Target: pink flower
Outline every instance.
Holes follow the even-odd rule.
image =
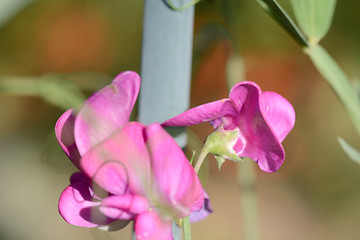
[[[74,109],[67,110],[59,119],[55,128],[57,138],[61,146],[72,162],[81,171],[73,174],[70,180],[71,184],[62,192],[59,202],[59,212],[66,221],[71,224],[84,227],[98,227],[109,230],[115,230],[126,226],[129,221],[135,221],[135,231],[138,239],[172,239],[172,221],[177,218],[181,218],[191,214],[193,219],[198,220],[207,215],[210,211],[208,201],[204,202],[205,194],[194,170],[180,148],[159,124],[155,123],[148,126],[135,122],[128,122],[139,91],[140,79],[135,72],[125,72],[118,75],[114,80],[112,84],[93,94],[82,106],[80,110],[76,115]]]
[[[281,143],[294,126],[295,122],[295,112],[291,104],[284,98],[280,95],[274,92],[262,92],[259,86],[253,82],[247,81],[239,83],[233,87],[228,98],[209,103],[190,109],[175,117],[162,123],[162,126],[188,126],[208,122],[216,129],[222,125],[225,130],[239,130],[238,140],[233,147],[234,150],[239,157],[248,157],[256,161],[261,169],[266,172],[274,172],[278,170],[284,161],[285,155],[284,150]]]

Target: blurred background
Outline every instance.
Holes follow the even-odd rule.
[[[115,75],[124,70],[139,70],[140,64],[143,0],[108,0],[0,0],[0,85],[0,107],[1,111],[0,124],[0,239],[10,240],[115,239],[129,239],[131,227],[110,233],[68,225],[57,212],[57,202],[61,192],[69,183],[69,177],[75,169],[57,144],[53,130],[57,119],[65,111],[61,102],[54,103],[49,96],[58,85],[87,96],[110,82]],[[333,93],[295,42],[253,1],[223,0],[203,0],[196,6],[195,19],[194,55],[191,100],[192,106],[227,97],[226,72],[230,56],[239,55],[238,68],[244,66],[246,79],[257,82],[262,89],[279,92],[293,104],[297,115],[295,127],[283,143],[286,153],[285,162],[277,173],[269,174],[256,170],[259,213],[260,234],[264,240],[300,239],[357,239],[360,234],[360,166],[348,159],[337,142],[337,137],[341,136],[354,146],[359,147],[359,139],[348,117]],[[241,195],[235,163],[226,162],[219,173],[215,160],[210,159],[209,176],[205,182],[205,187],[211,198],[214,213],[204,220],[192,225],[193,239],[242,239]],[[360,51],[360,28],[356,27],[360,20],[357,10],[360,6],[356,1],[344,0],[338,2],[332,26],[322,44],[351,78],[359,77]],[[202,141],[211,130],[210,124],[190,127]],[[4,87],[12,84],[25,89],[21,95],[6,91]],[[38,81],[53,83],[49,88],[30,90]],[[288,1],[281,0],[281,4],[292,14]],[[28,89],[27,80],[31,80],[33,84]]]

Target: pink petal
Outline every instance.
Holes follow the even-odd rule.
[[[263,92],[260,98],[260,108],[262,113],[273,132],[276,135],[280,142],[282,142],[293,127],[295,123],[295,112],[291,104],[284,98],[280,95],[274,92]]]
[[[220,100],[201,105],[190,109],[160,124],[164,127],[170,126],[174,127],[181,126],[189,126],[212,121],[228,115],[236,115],[236,112],[234,108],[230,99],[224,99]]]
[[[285,156],[281,143],[274,134],[272,130],[264,118],[259,105],[259,99],[262,93],[260,88],[254,82],[241,82],[233,87],[232,91],[230,93],[230,97],[233,101],[239,113],[237,117],[233,119],[234,123],[240,131],[238,142],[234,148],[240,157],[248,157],[256,161],[261,169],[266,172],[276,172],[282,164]]]
[[[167,206],[172,211],[172,215],[178,217],[186,216],[192,212],[200,210],[204,201],[203,190],[199,180],[193,168],[185,156],[183,152],[172,137],[158,124],[156,123],[149,125],[146,129],[147,145],[148,145],[151,158],[151,165],[153,173],[154,188],[159,191],[161,206],[165,207]]]
[[[117,128],[121,128],[129,119],[132,110],[137,98],[140,86],[140,77],[134,72],[128,71],[120,74],[113,80],[112,84],[95,93],[85,102],[78,115],[75,121],[75,126],[74,130],[75,140],[80,154],[83,155],[87,152],[94,146],[112,134]]]
[[[172,234],[172,219],[165,220],[160,217],[155,211],[148,211],[137,216],[137,217],[135,221],[135,227],[136,239],[141,240],[171,240],[173,239]]]
[[[122,195],[127,192],[130,192],[137,195],[145,195],[149,190],[151,186],[151,169],[150,160],[144,140],[143,131],[145,127],[141,124],[136,122],[126,124],[122,129],[117,131],[107,139],[99,144],[88,152],[81,160],[81,167],[85,174],[94,182],[107,191],[116,195]]]
[[[140,196],[129,194],[119,196],[115,195],[108,197],[101,202],[100,211],[105,215],[111,218],[116,219],[131,219],[135,215],[144,212],[148,210],[150,206],[148,200],[145,198]]]
[[[79,163],[80,155],[77,148],[74,137],[74,127],[75,117],[73,114],[74,110],[73,109],[68,109],[65,113],[64,112],[58,120],[55,126],[55,133],[58,141],[63,150],[76,167],[79,168]]]
[[[71,180],[73,181],[61,194],[58,206],[61,215],[69,224],[85,227],[97,227],[111,222],[114,220],[107,217],[99,211],[100,201],[92,196],[92,192],[88,183],[84,178],[80,179],[77,172],[77,176]]]

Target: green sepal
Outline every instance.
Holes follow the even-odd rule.
[[[226,158],[227,159],[237,162],[241,160],[242,159],[238,156],[233,148],[238,140],[239,131],[238,129],[234,130],[224,130],[222,125],[217,130],[208,136],[205,143],[205,149],[206,147],[208,153],[214,154],[218,163],[219,169],[224,162]]]
[[[215,158],[217,162],[219,171],[220,171],[220,169],[222,165],[225,161],[226,159],[220,156],[215,155]]]

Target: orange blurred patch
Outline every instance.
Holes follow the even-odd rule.
[[[288,56],[280,56],[272,54],[271,55],[263,54],[259,54],[257,55],[251,54],[251,56],[245,56],[246,79],[255,82],[260,86],[263,91],[272,91],[277,92],[283,96],[291,102],[294,97],[294,82],[296,69],[296,65],[295,58]]]
[[[105,72],[110,68],[114,58],[112,46],[109,42],[109,26],[104,16],[100,12],[90,8],[79,8],[77,7],[65,8],[59,11],[56,7],[39,16],[39,22],[37,31],[41,54],[43,60],[42,64],[44,71],[68,72],[69,71],[85,71],[87,70]]]
[[[226,41],[222,41],[215,46],[201,64],[196,74],[192,87],[191,96],[191,100],[192,106],[194,106],[224,98],[228,96],[225,71],[226,67],[226,61],[228,57],[229,53],[228,44]]]

